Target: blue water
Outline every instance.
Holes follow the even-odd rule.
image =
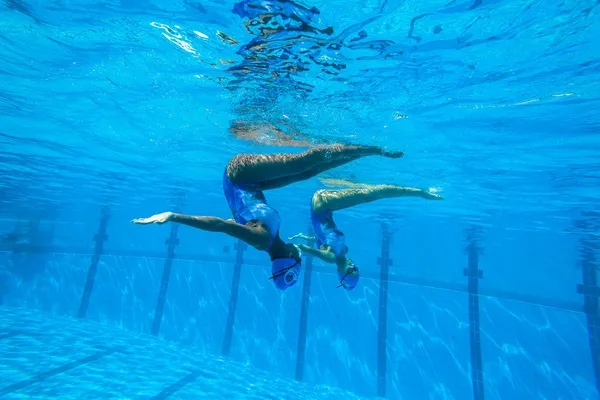
[[[116,381],[112,373],[125,358],[111,355],[52,377],[58,381],[36,381],[41,374],[87,356],[92,344],[133,348],[134,338],[118,344],[117,334],[77,346],[73,336],[86,337],[85,329],[120,329],[147,344],[148,354],[135,362],[144,371],[161,371],[151,360],[165,358],[165,373],[132,392],[130,383],[115,383],[110,398],[151,398],[186,376],[178,357],[151,350],[164,345],[203,355],[202,370],[211,372],[210,360],[223,359],[237,375],[230,380],[194,380],[172,396],[182,398],[265,398],[264,375],[284,382],[267,390],[272,398],[346,398],[348,392],[368,398],[384,395],[390,399],[599,399],[600,367],[597,273],[600,256],[600,116],[600,9],[598,1],[522,1],[512,0],[244,2],[226,1],[41,1],[5,0],[0,9],[0,318],[0,387],[0,391],[23,380],[38,382],[5,395],[9,398],[82,398],[95,383]],[[401,160],[367,157],[308,181],[265,194],[282,216],[282,238],[308,229],[308,202],[313,192],[344,180],[360,183],[388,183],[437,189],[445,200],[387,199],[335,213],[363,279],[353,292],[339,290],[333,267],[314,260],[310,292],[305,291],[305,274],[298,285],[282,294],[271,285],[267,256],[252,249],[244,250],[238,291],[232,290],[237,250],[234,239],[181,226],[170,242],[172,226],[133,226],[129,220],[168,210],[230,218],[220,183],[225,164],[236,153],[299,152],[313,145],[333,143],[379,145],[406,152]],[[20,315],[32,315],[29,333],[64,325],[64,339],[46,352],[47,341],[24,347],[10,329]],[[309,293],[305,358],[298,357],[303,293]],[[389,280],[381,279],[381,258],[386,228],[391,233]],[[232,292],[238,293],[228,356],[223,355]],[[156,310],[166,264],[172,262],[162,314]],[[240,378],[259,386],[238,392]],[[84,293],[92,269],[93,288]],[[382,298],[387,298],[387,311],[381,314]]]

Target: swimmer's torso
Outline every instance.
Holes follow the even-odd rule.
[[[311,203],[311,219],[317,247],[319,248],[323,245],[330,246],[337,258],[345,253],[345,235],[337,227],[333,219],[332,211],[327,211],[319,214],[315,213]]]
[[[224,193],[231,211],[237,223],[245,225],[249,222],[254,221],[259,221],[265,225],[269,229],[270,235],[270,240],[266,248],[261,248],[258,250],[269,250],[273,241],[278,234],[280,226],[280,217],[278,212],[273,208],[267,204],[266,199],[262,191],[256,189],[254,185],[233,184],[229,179],[225,173],[223,179],[223,187]]]

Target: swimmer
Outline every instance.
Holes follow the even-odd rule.
[[[228,220],[212,216],[194,216],[168,212],[157,214],[147,218],[134,219],[130,222],[137,224],[163,224],[167,222],[174,222],[211,232],[220,232],[241,240],[257,249],[268,253],[272,262],[272,278],[277,288],[284,290],[297,282],[301,264],[301,252],[296,245],[284,242],[279,236],[280,216],[278,212],[267,204],[263,191],[282,187],[312,178],[323,172],[366,156],[382,156],[390,158],[398,158],[403,156],[402,152],[387,151],[377,146],[356,146],[332,145],[314,148],[298,154],[271,154],[267,155],[239,154],[230,160],[225,170],[223,178],[223,190],[234,220]]]
[[[300,233],[288,239],[303,239],[312,243],[316,243],[317,249],[303,244],[298,245],[301,250],[311,254],[328,263],[336,264],[338,277],[341,283],[337,286],[350,290],[356,286],[359,278],[359,270],[351,259],[347,257],[348,248],[345,244],[344,234],[338,229],[333,219],[333,211],[347,208],[381,199],[410,196],[431,200],[441,200],[442,197],[428,190],[390,185],[357,185],[357,187],[339,190],[319,190],[312,197],[310,209],[311,220],[315,236],[311,237]]]

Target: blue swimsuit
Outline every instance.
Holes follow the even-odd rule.
[[[319,214],[315,213],[311,204],[310,210],[313,229],[315,236],[317,247],[319,247],[324,244],[330,246],[337,257],[346,253],[345,235],[338,229],[333,219],[333,215],[331,210],[329,210]]]
[[[313,229],[315,236],[317,248],[324,244],[330,246],[332,250],[338,259],[342,256],[346,254],[347,250],[345,243],[345,237],[342,231],[338,229],[333,219],[333,214],[330,209],[322,213],[317,214],[314,210],[311,203],[310,210]],[[340,285],[349,290],[353,289],[357,284],[359,278],[358,274],[354,275],[340,271],[338,266],[337,274],[340,281]]]
[[[267,204],[264,194],[261,190],[256,189],[257,185],[251,184],[234,184],[230,181],[225,171],[223,179],[223,187],[224,193],[231,211],[237,223],[241,224],[245,224],[250,221],[257,220],[266,224],[270,231],[271,239],[266,250],[270,248],[275,238],[278,234],[280,226],[280,217],[278,212]]]

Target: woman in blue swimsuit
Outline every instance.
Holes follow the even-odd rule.
[[[267,204],[263,191],[283,187],[293,183],[309,179],[323,172],[366,156],[382,156],[392,158],[403,157],[403,152],[391,152],[375,146],[355,146],[333,145],[314,148],[299,154],[272,154],[268,155],[240,154],[231,159],[226,168],[223,179],[224,193],[235,220],[228,220],[212,216],[193,216],[168,212],[157,214],[150,217],[131,220],[137,224],[163,224],[167,222],[176,222],[207,231],[220,232],[239,239],[258,249],[268,253],[272,262],[272,279],[278,288],[284,290],[296,283],[299,275],[301,263],[301,254],[298,246],[285,242],[279,237],[280,218],[279,213]]]
[[[300,249],[309,253],[328,263],[336,264],[338,276],[340,283],[338,287],[343,287],[350,290],[356,286],[359,278],[359,271],[350,258],[346,256],[348,248],[345,244],[345,238],[343,232],[338,229],[333,219],[333,211],[339,210],[380,199],[397,197],[414,196],[432,200],[438,200],[443,198],[427,190],[390,185],[357,185],[361,188],[355,188],[339,190],[319,190],[312,196],[310,211],[313,229],[315,236],[310,237],[300,233],[289,239],[302,239],[316,243],[317,249],[303,244],[299,245]]]

